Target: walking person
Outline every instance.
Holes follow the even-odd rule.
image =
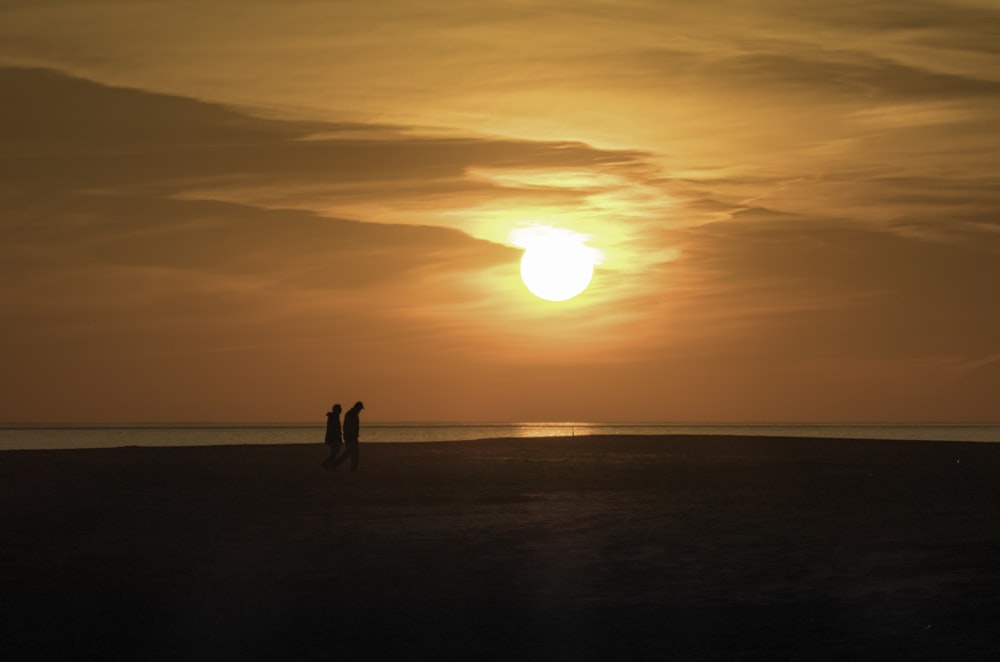
[[[323,461],[322,466],[327,470],[331,470],[335,469],[334,462],[342,447],[340,414],[342,410],[341,404],[334,404],[330,412],[326,413],[327,419],[326,431],[324,443],[330,448],[330,455]]]
[[[345,449],[333,464],[333,470],[349,458],[351,459],[351,472],[357,471],[359,460],[359,433],[360,429],[359,414],[364,408],[363,402],[359,401],[344,415],[343,430],[343,436]]]

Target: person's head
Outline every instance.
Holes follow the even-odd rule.
[[[359,412],[364,409],[364,405],[361,401],[357,401],[353,408],[354,410]]]
[[[340,404],[334,404],[332,408],[332,412],[338,414],[342,411],[342,408]]]

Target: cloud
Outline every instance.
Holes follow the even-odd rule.
[[[711,311],[716,324],[737,327],[741,340],[770,355],[853,357],[912,359],[927,356],[977,356],[993,352],[1000,329],[1000,314],[991,303],[998,294],[997,242],[982,243],[977,250],[960,243],[939,243],[890,233],[838,219],[811,219],[770,215],[749,209],[732,220],[672,233],[669,240],[679,247],[682,256],[675,268],[686,276],[673,298],[695,329],[705,311]]]
[[[303,354],[320,353],[320,366],[339,362],[342,373],[359,374],[365,361],[401,366],[490,353],[523,359],[536,354],[538,337],[566,323],[539,309],[517,283],[518,249],[477,238],[457,229],[415,222],[379,223],[321,214],[316,202],[279,204],[302,189],[322,193],[325,204],[342,196],[378,203],[429,196],[460,205],[505,193],[536,199],[590,195],[592,188],[499,185],[471,173],[531,167],[534,171],[631,167],[640,154],[598,150],[579,143],[547,143],[474,136],[420,137],[403,127],[311,123],[254,118],[237,110],[149,92],[112,88],[41,70],[0,70],[0,87],[11,102],[0,113],[0,142],[11,147],[0,156],[4,282],[0,289],[4,312],[3,343],[17,353],[5,417],[36,410],[45,383],[78,389],[83,373],[109,386],[100,402],[84,399],[102,412],[114,408],[106,399],[130,383],[150,384],[159,375],[185,389],[201,379],[221,385],[225,375],[238,374],[237,356],[279,374],[300,367]],[[591,328],[602,323],[578,308],[560,339],[543,341],[563,352],[582,351]],[[240,200],[242,193],[270,187],[268,204]],[[228,194],[211,200],[213,187]]]
[[[394,197],[401,189],[403,196],[447,194],[490,196],[509,194],[518,187],[497,187],[487,180],[467,176],[469,170],[528,167],[540,170],[622,168],[642,162],[644,155],[635,151],[601,151],[579,143],[528,141],[476,136],[429,137],[412,135],[410,128],[373,124],[329,124],[257,118],[227,107],[135,90],[108,87],[42,70],[0,69],[0,87],[10,101],[0,112],[0,138],[8,148],[0,167],[9,186],[128,192],[144,191],[150,194],[216,197],[242,203],[240,196],[266,196],[270,206],[310,206],[294,199],[326,200]],[[518,195],[542,198],[547,192],[522,187]]]
[[[891,99],[896,101],[953,99],[967,97],[1000,97],[1000,81],[986,80],[974,77],[942,73],[906,65],[870,55],[834,51],[829,53],[793,54],[775,54],[753,53],[724,59],[707,67],[704,73],[708,78],[746,88],[764,87],[764,92],[805,97],[817,93],[827,101],[838,101]]]

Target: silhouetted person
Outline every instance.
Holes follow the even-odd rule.
[[[337,456],[343,443],[340,439],[340,414],[341,410],[340,405],[334,405],[326,414],[326,435],[323,439],[323,443],[330,447],[330,455],[323,462],[323,468],[329,471],[334,469],[333,463]]]
[[[351,459],[351,471],[356,471],[359,463],[359,433],[360,429],[359,414],[364,407],[363,403],[359,401],[344,415],[343,430],[343,436],[345,445],[345,449],[336,460],[333,465],[334,469],[349,458]]]
[[[324,461],[322,465],[325,469],[330,470],[334,469],[334,462],[342,447],[340,415],[342,408],[340,404],[334,404],[330,412],[326,413],[327,419],[326,430],[324,443],[329,446],[330,454]]]

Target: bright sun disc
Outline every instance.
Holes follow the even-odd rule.
[[[525,285],[534,295],[546,300],[556,302],[568,300],[582,293],[591,282],[594,265],[599,261],[600,253],[584,244],[586,237],[566,230],[534,227],[530,230],[519,233],[514,241],[526,248],[521,261],[521,276]]]

